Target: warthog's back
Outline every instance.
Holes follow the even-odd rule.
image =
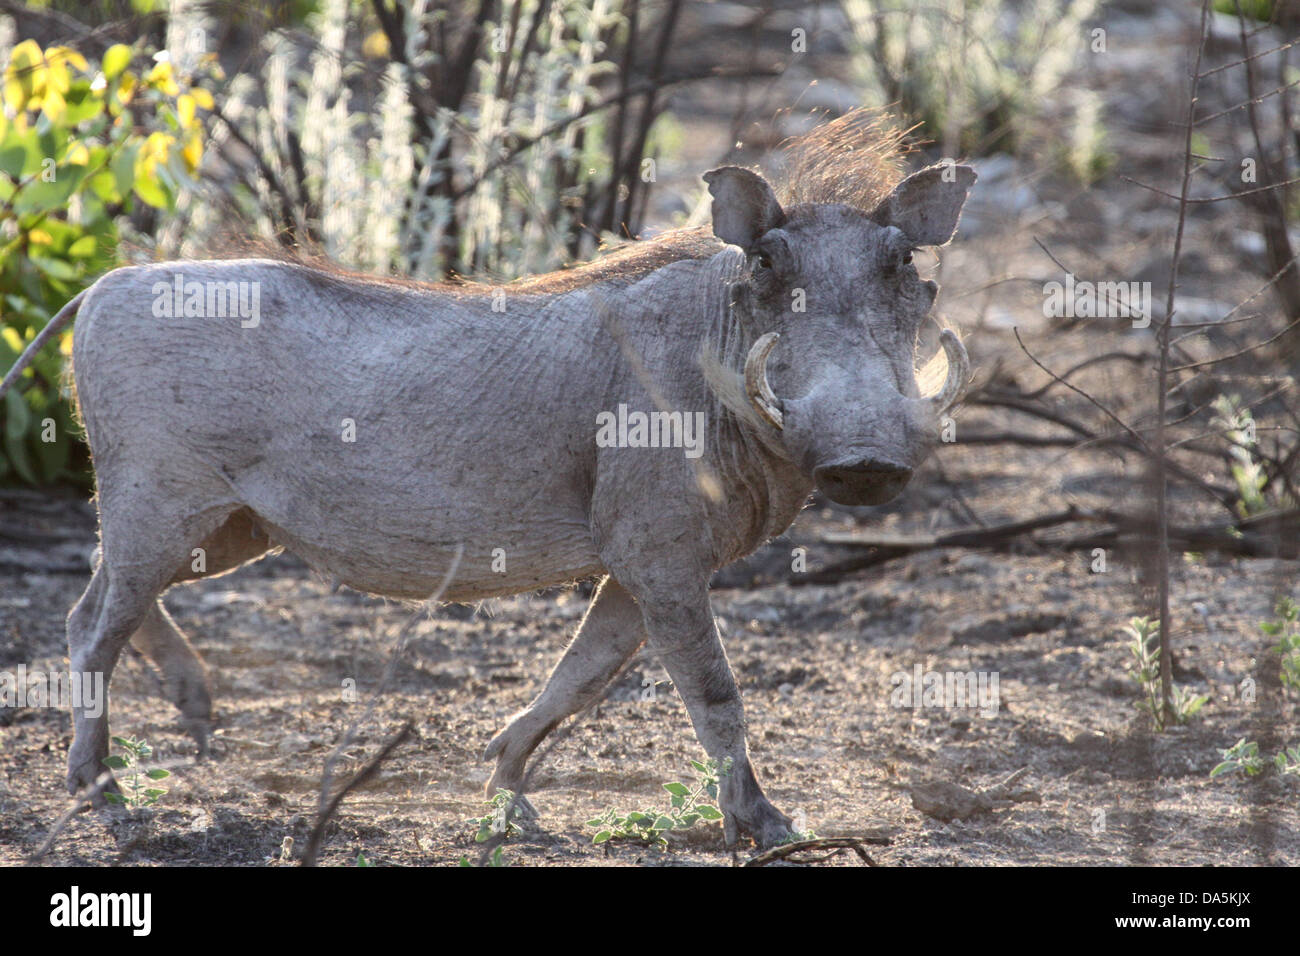
[[[598,571],[587,514],[594,465],[593,428],[617,355],[597,348],[588,293],[581,290],[556,297],[509,296],[506,311],[493,311],[491,297],[344,278],[289,264],[252,260],[170,264],[120,270],[102,279],[83,306],[75,334],[76,382],[100,481],[139,476],[201,494],[216,508],[234,504],[249,508],[275,541],[353,586],[389,594],[422,595],[434,590],[456,545],[464,545],[464,559],[449,597],[474,597],[549,584]]]

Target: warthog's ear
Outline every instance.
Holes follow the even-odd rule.
[[[978,179],[973,167],[948,163],[928,167],[907,177],[873,210],[870,219],[883,226],[895,226],[917,245],[943,245],[952,238],[970,188]]]
[[[758,174],[737,166],[724,166],[705,173],[703,177],[713,198],[712,215],[714,235],[726,242],[750,251],[761,236],[785,222],[785,215],[769,183]]]

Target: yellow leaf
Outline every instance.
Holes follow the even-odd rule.
[[[182,129],[188,129],[195,123],[195,111],[196,105],[194,97],[188,94],[183,94],[177,98],[177,114],[180,125]]]
[[[21,111],[27,108],[31,100],[38,97],[38,86],[43,91],[44,83],[44,61],[39,45],[33,40],[26,40],[14,47],[4,74],[5,96],[5,103],[15,111]]]
[[[25,346],[23,340],[19,335],[16,329],[6,326],[0,332],[8,346],[17,354],[21,354]]]
[[[175,81],[171,63],[165,60],[157,63],[150,71],[146,79],[147,84],[160,90],[169,96],[177,96],[180,92],[179,87]]]
[[[6,111],[11,111],[16,114],[21,114],[26,107],[28,94],[22,83],[16,78],[12,78],[7,75],[4,81],[3,99]]]
[[[156,131],[148,136],[143,144],[136,158],[135,170],[137,179],[143,176],[153,176],[156,165],[166,162],[167,157],[174,140],[171,136],[162,132]]]
[[[68,91],[70,84],[70,78],[66,66],[61,62],[50,64],[46,72],[47,90],[56,92],[62,95]]]
[[[202,140],[196,129],[187,138],[182,153],[183,158],[190,173],[196,172],[202,157]]]
[[[376,29],[365,38],[362,45],[363,55],[370,58],[387,58],[390,49],[388,37],[382,30]]]
[[[165,133],[149,133],[148,137],[144,142],[144,147],[140,151],[140,155],[148,157],[157,163],[165,163],[166,157],[176,139]]]
[[[28,240],[30,244],[41,245],[47,245],[53,243],[53,237],[46,231],[42,229],[36,228],[28,231]]]
[[[72,330],[67,330],[60,335],[59,342],[59,351],[64,357],[71,356],[73,347],[73,334]]]
[[[89,67],[85,58],[78,52],[70,48],[61,46],[46,50],[46,58],[52,65],[57,61],[75,68],[83,73],[89,72]]]
[[[214,101],[212,96],[209,91],[200,87],[195,87],[190,90],[190,94],[199,108],[210,111],[214,109]]]
[[[39,45],[35,40],[29,39],[18,43],[11,51],[10,63],[6,69],[6,73],[12,70],[20,70],[41,62],[44,58]]]
[[[105,52],[102,62],[103,69],[106,79],[111,80],[123,72],[130,64],[132,57],[132,49],[124,44],[115,44]]]
[[[136,77],[128,72],[123,74],[118,82],[116,92],[116,104],[110,98],[110,111],[116,115],[121,109],[129,104],[133,97],[136,89]]]
[[[61,119],[66,110],[66,101],[62,93],[50,88],[42,99],[42,110],[50,120],[57,122]]]
[[[78,141],[71,144],[65,158],[66,162],[70,164],[84,166],[89,162],[90,157],[89,150],[83,142]]]

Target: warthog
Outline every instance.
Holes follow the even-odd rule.
[[[710,171],[713,229],[673,233],[569,270],[499,288],[471,283],[416,284],[351,276],[273,260],[181,262],[113,270],[61,310],[0,386],[8,388],[36,350],[79,312],[74,334],[75,384],[97,475],[101,557],[67,624],[71,668],[109,676],[128,639],[160,670],[169,695],[200,736],[212,709],[206,669],[159,599],[171,584],[228,571],[277,547],[292,550],[320,572],[356,589],[401,598],[426,598],[438,588],[457,552],[462,556],[442,599],[465,602],[601,576],[588,612],[539,696],[486,746],[496,768],[487,788],[519,789],[527,759],[547,733],[598,696],[645,641],[670,674],[706,752],[732,765],[719,793],[729,842],[742,830],[766,846],[791,834],[791,820],[766,799],[749,759],[741,699],[710,608],[709,575],[787,529],[815,486],[836,503],[879,504],[899,494],[932,445],[938,416],[957,400],[970,370],[964,350],[951,331],[941,334],[949,372],[938,393],[922,397],[914,370],[918,331],[938,292],[912,265],[912,250],[950,240],[975,173],[952,164],[921,169],[865,209],[837,202],[783,204],[762,176],[732,165]],[[631,440],[597,442],[597,431],[620,407],[705,423],[700,454]],[[74,793],[93,785],[108,751],[108,718],[77,707],[66,782]],[[202,288],[256,288],[259,320],[204,315]]]

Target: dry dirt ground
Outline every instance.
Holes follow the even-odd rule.
[[[1058,531],[1003,549],[925,550],[825,584],[793,583],[859,553],[823,539],[833,531],[914,534],[1025,518],[1074,505],[1136,509],[1143,499],[1138,461],[1090,451],[962,443],[963,434],[1060,434],[1008,410],[968,407],[958,415],[958,430],[899,500],[884,508],[844,509],[813,502],[787,534],[715,580],[714,604],[747,705],[754,762],[773,801],[819,835],[866,834],[889,841],[871,849],[880,864],[1300,864],[1300,780],[1272,774],[1209,778],[1222,750],[1240,739],[1300,745],[1296,700],[1276,690],[1277,660],[1258,628],[1280,594],[1294,593],[1298,562],[1176,553],[1172,572],[1176,683],[1210,699],[1197,719],[1159,735],[1147,732],[1122,625],[1152,607],[1140,597],[1139,548],[1112,548],[1100,574],[1089,552],[1060,550]],[[74,817],[44,861],[53,864],[268,865],[289,835],[300,849],[314,817],[324,761],[376,691],[411,608],[329,586],[288,555],[171,592],[167,606],[211,666],[219,721],[211,759],[200,763],[144,661],[127,656],[114,676],[113,730],[151,743],[156,761],[175,761],[166,794],[147,812],[87,812]],[[324,864],[449,865],[471,856],[489,768],[479,758],[489,739],[538,691],[581,616],[590,586],[434,611],[413,628],[389,688],[339,764],[354,771],[408,718],[417,734],[342,806],[323,850]],[[1061,275],[1032,240],[1038,236],[1078,271],[1107,279],[1162,276],[1174,224],[1167,203],[1114,177],[1090,191],[997,162],[986,166],[962,234],[942,260],[943,308],[967,334],[978,385],[991,379],[1034,389],[1048,381],[1019,351],[1011,326],[1055,369],[1113,349],[1150,350],[1150,334],[1092,323],[1061,329],[1042,319],[1042,282]],[[530,793],[541,819],[506,845],[505,860],[526,865],[731,865],[719,825],[698,826],[664,848],[594,844],[586,821],[606,810],[666,807],[665,782],[691,779],[690,761],[701,757],[682,705],[657,662],[646,656],[545,760]],[[0,669],[64,667],[63,619],[87,581],[94,513],[84,501],[36,493],[0,496]],[[1170,54],[1183,39],[1178,15],[1150,21],[1117,13],[1109,22],[1113,55],[1084,79],[1105,93],[1117,173],[1174,184],[1181,59]],[[57,709],[0,709],[0,865],[22,863],[63,812],[69,718]],[[1222,204],[1200,207],[1189,224],[1182,294],[1205,311],[1243,298],[1261,283],[1243,212]],[[893,674],[922,672],[996,672],[1000,691],[997,712],[892,706]],[[1021,770],[1034,798],[947,823],[913,806],[913,784],[932,779],[980,791]],[[1131,369],[1110,367],[1078,380],[1136,415],[1153,393]],[[717,162],[716,144],[691,136],[701,155],[682,158],[681,183]],[[1192,492],[1173,498],[1181,521],[1213,516]],[[725,144],[724,103],[707,126]],[[805,548],[807,574],[791,572],[794,549]],[[1256,701],[1241,699],[1244,679],[1257,682]],[[343,699],[346,680],[355,680],[360,702]],[[791,102],[801,90],[776,90],[776,102]],[[1225,338],[1192,347],[1229,348]]]

